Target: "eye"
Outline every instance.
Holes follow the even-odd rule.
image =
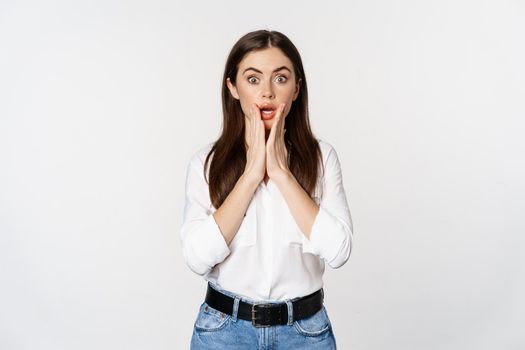
[[[250,84],[254,84],[258,82],[258,78],[257,77],[252,75],[247,78],[247,80]],[[278,75],[280,76],[277,76],[276,80],[281,83],[286,83],[288,78],[287,77],[283,75]],[[279,80],[280,79],[282,80]]]
[[[287,81],[287,77],[283,75],[281,75],[277,77],[277,79],[282,78],[284,79],[280,81],[283,83],[285,83]]]

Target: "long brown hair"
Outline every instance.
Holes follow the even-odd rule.
[[[322,163],[322,154],[317,140],[311,130],[309,122],[307,85],[301,58],[297,49],[287,36],[277,31],[258,30],[246,34],[239,39],[232,48],[226,62],[222,83],[223,130],[220,136],[214,143],[206,158],[204,165],[204,175],[206,179],[206,171],[209,160],[212,155],[209,173],[209,192],[212,205],[216,208],[220,207],[244,171],[246,164],[245,125],[244,114],[239,101],[232,96],[227,86],[227,77],[235,85],[239,64],[248,52],[274,47],[279,48],[292,62],[297,84],[298,80],[302,79],[300,90],[297,98],[293,102],[285,121],[286,132],[284,136],[289,155],[289,169],[305,191],[312,197],[316,188],[320,167]]]

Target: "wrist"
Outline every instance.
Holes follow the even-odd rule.
[[[289,171],[284,171],[277,177],[275,177],[274,181],[279,187],[288,183],[295,180],[295,178],[291,172]]]
[[[246,188],[254,192],[256,188],[257,188],[260,182],[260,180],[258,180],[252,176],[248,175],[245,173],[243,173],[240,177],[238,181],[240,183]]]

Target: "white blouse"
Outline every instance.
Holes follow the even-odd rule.
[[[333,268],[338,268],[348,260],[353,243],[353,225],[345,193],[340,165],[336,151],[329,143],[317,139],[323,155],[324,176],[320,174],[315,193],[314,199],[320,208],[312,227],[309,240],[300,230],[276,184],[270,178],[267,184],[262,181],[254,193],[238,231],[228,246],[212,214],[215,210],[210,201],[208,185],[203,174],[204,160],[214,143],[210,143],[193,154],[187,167],[185,190],[185,204],[182,225],[180,231],[180,240],[185,261],[189,268],[197,274],[227,290],[258,301],[281,301],[310,294],[324,286],[322,278],[326,263]]]

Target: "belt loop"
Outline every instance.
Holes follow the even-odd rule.
[[[293,324],[293,305],[291,301],[287,299],[285,301],[287,305],[288,311],[288,318],[287,325],[289,325],[289,326]]]
[[[239,296],[235,296],[234,299],[234,303],[232,313],[232,319],[235,323],[237,320],[239,306],[240,298]]]

